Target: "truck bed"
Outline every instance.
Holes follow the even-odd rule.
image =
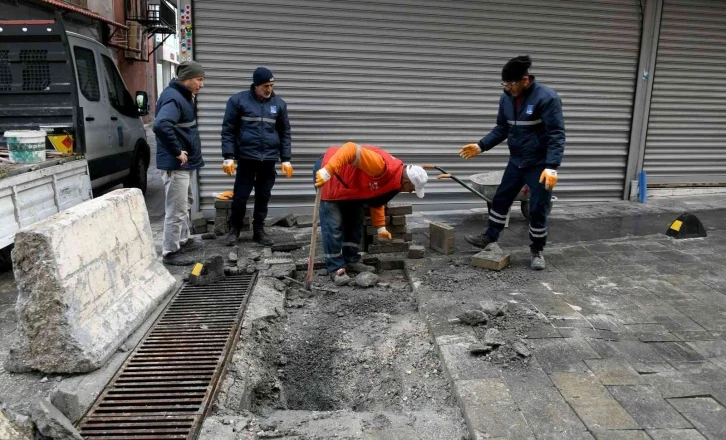
[[[53,166],[75,161],[84,159],[81,155],[72,155],[74,156],[52,157],[48,157],[45,162],[29,164],[19,164],[4,162],[0,162],[0,180],[13,176],[46,168]]]

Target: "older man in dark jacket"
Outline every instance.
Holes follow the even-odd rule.
[[[248,90],[235,94],[228,100],[222,126],[222,135],[223,171],[229,175],[235,172],[234,159],[237,159],[238,170],[235,180],[232,211],[228,224],[229,229],[225,244],[232,246],[237,243],[245,214],[247,200],[254,187],[255,193],[255,201],[253,215],[253,240],[268,247],[274,243],[264,231],[264,222],[267,215],[269,201],[276,176],[275,165],[278,159],[282,162],[281,170],[289,179],[293,173],[291,162],[291,136],[286,102],[273,93],[274,77],[271,71],[264,67],[258,67],[253,74],[253,82]]]
[[[515,198],[526,183],[530,189],[530,211],[531,267],[537,271],[545,268],[543,251],[547,238],[547,208],[551,201],[551,192],[557,182],[557,170],[562,160],[565,144],[565,130],[561,99],[555,91],[535,82],[535,77],[528,72],[532,62],[528,56],[519,56],[508,61],[502,71],[502,84],[504,91],[500,99],[496,128],[477,143],[465,145],[460,151],[460,156],[466,159],[493,148],[507,138],[510,152],[510,159],[501,182],[490,205],[488,230],[482,235],[465,237],[469,243],[482,248],[497,240],[505,225],[508,212]]]
[[[172,79],[166,89],[161,93],[156,106],[156,117],[153,128],[157,143],[157,168],[161,170],[165,189],[165,215],[162,250],[164,264],[174,265],[189,265],[195,262],[184,253],[200,248],[201,244],[189,238],[189,210],[193,199],[190,185],[194,171],[203,166],[200,138],[197,127],[195,97],[204,86],[204,70],[199,63],[192,61],[185,61],[178,66],[176,79]]]

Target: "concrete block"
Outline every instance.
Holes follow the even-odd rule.
[[[197,226],[202,226],[206,227],[207,223],[207,219],[206,218],[202,212],[195,212],[191,214],[191,218],[192,226],[196,227]]]
[[[393,216],[387,217],[387,219],[390,218],[390,222],[388,221],[387,220],[387,224],[393,225],[395,226],[406,225],[406,216],[404,215],[397,215]]]
[[[273,224],[274,226],[291,227],[295,225],[295,215],[291,214],[281,217],[278,221]]]
[[[386,215],[394,216],[399,215],[408,215],[413,213],[412,206],[411,204],[394,204],[390,203],[386,206],[385,211]]]
[[[491,270],[499,271],[510,265],[510,255],[503,252],[497,243],[491,243],[482,251],[473,256],[471,262],[472,266],[485,268]]]
[[[368,247],[368,252],[373,254],[378,253],[383,253],[408,252],[408,244],[402,240],[393,240],[389,243],[385,244],[384,243],[373,245],[373,244]]]
[[[431,222],[429,231],[430,237],[430,248],[446,255],[454,253],[454,233],[455,229],[451,226],[436,222]]]
[[[79,432],[65,416],[46,399],[43,399],[32,404],[30,409],[32,418],[38,431],[46,438],[69,440],[83,440]]]
[[[193,226],[192,230],[192,234],[197,235],[203,234],[207,232],[207,227],[206,222],[204,225],[200,226]]]
[[[299,215],[295,218],[296,226],[299,228],[308,227],[312,227],[313,217],[312,215]]]
[[[215,199],[214,207],[218,210],[230,210],[232,206],[232,200],[225,200]]]
[[[410,245],[408,251],[408,258],[413,259],[420,259],[425,257],[425,249],[423,246],[419,245]]]
[[[33,370],[49,373],[75,373],[92,371],[102,366],[132,332],[136,329],[175,286],[175,279],[163,266],[155,251],[148,215],[143,196],[139,189],[122,189],[76,206],[25,228],[17,233],[13,255],[14,270],[19,292],[16,307],[18,326],[18,338],[6,361],[6,369],[19,372]]]
[[[407,227],[404,223],[404,225],[387,225],[386,228],[390,233],[395,234],[404,234],[408,232]]]

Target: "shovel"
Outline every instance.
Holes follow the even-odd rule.
[[[319,218],[319,209],[321,197],[321,189],[316,187],[316,196],[314,206],[313,219],[312,223],[311,244],[306,277],[304,284],[305,290],[311,290],[311,286],[313,275],[314,262],[317,238],[317,229]]]

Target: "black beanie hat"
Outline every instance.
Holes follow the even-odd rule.
[[[270,82],[274,82],[274,77],[271,71],[264,67],[257,67],[253,74],[253,85],[256,86]]]
[[[513,58],[506,63],[502,70],[502,80],[507,82],[514,81],[518,81],[528,74],[528,70],[532,64],[530,57],[527,55],[526,55]]]
[[[177,68],[177,80],[186,80],[201,77],[205,77],[205,73],[202,66],[198,62],[194,61],[183,61]]]

